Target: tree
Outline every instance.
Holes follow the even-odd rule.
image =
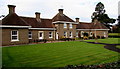
[[[103,5],[100,1],[96,6],[95,8],[95,12],[93,12],[92,17],[91,15],[92,21],[93,23],[94,19],[96,19],[102,23],[107,27],[110,29],[110,26],[112,25],[109,25],[115,23],[116,20],[112,18],[108,18],[110,17],[106,14],[104,13],[106,12],[104,8],[105,8],[104,5],[104,3]]]

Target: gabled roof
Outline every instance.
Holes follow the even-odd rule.
[[[22,17],[21,15],[20,19],[21,18],[25,21],[30,25],[33,27],[31,28],[53,28],[52,21],[51,19],[42,19],[41,17],[41,22],[38,22],[36,18],[28,17]]]
[[[79,22],[78,26],[77,24],[77,29],[108,29],[106,26],[99,22],[95,23],[91,23]]]
[[[28,24],[23,20],[15,13],[10,13],[12,14],[8,14],[5,18],[2,19],[2,25],[6,25],[19,26],[29,26],[29,24]]]
[[[91,29],[108,29],[106,26],[99,22],[95,23],[96,24],[92,23],[91,24]]]
[[[61,14],[59,13],[53,17],[52,20],[53,22],[58,21],[62,21],[71,22],[75,22],[73,20],[64,14]]]
[[[79,22],[79,23],[76,28],[79,29],[90,29],[91,27],[91,23]]]

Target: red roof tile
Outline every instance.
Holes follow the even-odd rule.
[[[6,25],[19,26],[29,26],[26,22],[19,17],[16,13],[11,13],[13,14],[9,14],[4,18],[2,20],[2,25]]]
[[[90,29],[91,27],[91,23],[80,22],[77,26],[77,29]]]
[[[106,26],[99,22],[95,23],[89,23],[81,22],[77,25],[77,29],[108,29]]]
[[[61,14],[59,13],[53,17],[52,20],[53,22],[58,21],[62,21],[71,22],[75,22],[73,20],[64,14]]]
[[[26,17],[20,17],[28,23],[28,24],[32,26],[32,28],[53,28],[52,24],[52,20],[50,19],[42,19],[41,17],[41,22],[38,22],[36,18]]]

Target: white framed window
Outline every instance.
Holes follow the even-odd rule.
[[[53,33],[51,32],[49,32],[49,38],[53,38]]]
[[[70,32],[70,38],[72,38],[72,32]]]
[[[92,31],[91,33],[90,31],[90,37],[94,36],[93,35]]]
[[[81,32],[81,37],[85,36],[84,35],[84,32],[82,30]]]
[[[29,39],[32,39],[32,32],[30,31],[29,30],[28,35]]]
[[[44,39],[43,31],[39,31],[38,34],[38,38],[40,39]]]
[[[64,24],[64,28],[67,28],[67,24],[65,22]]]
[[[13,30],[12,32],[11,30],[11,41],[19,41],[18,36],[18,31],[17,30]]]
[[[76,32],[76,37],[78,37],[78,32]]]
[[[70,23],[69,26],[69,28],[72,28],[72,23]]]
[[[67,37],[67,32],[64,32],[64,37]]]

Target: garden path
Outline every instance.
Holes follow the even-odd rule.
[[[114,51],[120,53],[120,49],[115,46],[119,45],[120,45],[120,44],[110,44],[104,43],[94,42],[82,41],[85,42],[93,44],[101,44],[105,45],[104,48],[106,48],[106,49]]]

